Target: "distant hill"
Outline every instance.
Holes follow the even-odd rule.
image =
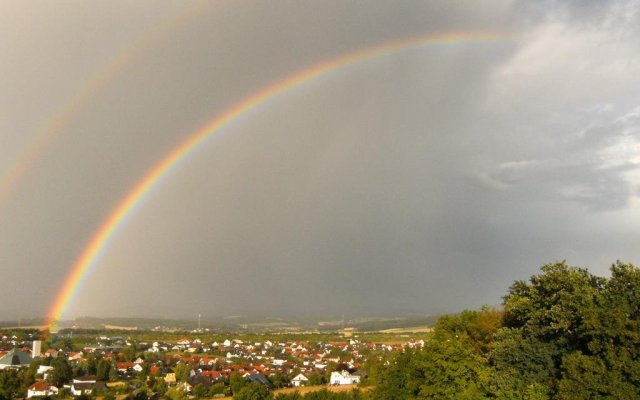
[[[175,331],[192,331],[197,330],[199,325],[201,331],[216,332],[244,332],[248,333],[295,332],[335,332],[347,327],[353,328],[360,332],[374,332],[392,329],[422,328],[433,327],[438,316],[409,314],[392,317],[353,317],[346,319],[319,320],[308,318],[294,318],[241,316],[237,315],[212,319],[185,319],[118,317],[101,318],[93,317],[82,317],[61,323],[61,328],[90,329],[160,331],[170,332]],[[32,319],[28,320],[0,322],[0,327],[37,326],[44,326],[44,319]]]

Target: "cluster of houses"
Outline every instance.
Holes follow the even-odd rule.
[[[422,347],[425,341],[412,341],[401,344],[364,343],[355,338],[347,338],[338,342],[274,341],[270,340],[246,342],[239,339],[229,339],[219,342],[205,343],[199,339],[182,338],[172,343],[163,341],[143,342],[133,342],[127,339],[98,337],[95,345],[84,347],[81,351],[64,353],[60,350],[49,349],[38,356],[43,357],[65,356],[70,363],[84,363],[90,358],[106,360],[117,370],[118,379],[125,381],[138,378],[143,374],[154,379],[162,379],[169,387],[176,386],[188,393],[200,384],[207,388],[217,383],[228,382],[232,374],[238,374],[248,380],[273,388],[272,382],[276,376],[288,386],[302,386],[320,383],[317,377],[322,377],[321,383],[332,385],[351,385],[360,383],[366,376],[361,369],[368,354],[378,351],[383,352],[399,351],[406,347]],[[98,381],[95,376],[76,377],[65,388],[73,396],[105,390],[105,382]],[[28,397],[54,395],[61,389],[46,383],[46,377],[51,367],[43,365],[37,372],[43,379],[29,387]],[[0,351],[0,369],[6,357],[14,358],[18,351],[28,358],[21,359],[18,367],[28,365],[31,361],[31,354],[39,345],[34,344],[32,348],[24,347],[20,349],[16,347],[3,356]],[[125,359],[124,350],[130,346],[135,348],[135,359]]]

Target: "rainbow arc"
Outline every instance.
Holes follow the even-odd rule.
[[[251,109],[303,83],[318,78],[338,69],[360,62],[410,49],[426,46],[434,46],[503,41],[508,38],[505,34],[486,32],[455,32],[443,34],[432,34],[388,42],[334,58],[298,72],[255,93],[229,108],[200,129],[190,135],[163,159],[150,169],[147,173],[118,204],[103,222],[86,246],[73,266],[56,296],[48,315],[48,323],[52,332],[56,330],[56,323],[64,318],[66,311],[73,302],[81,287],[102,253],[106,250],[118,231],[134,213],[136,208],[155,186],[161,182],[163,177],[210,138]]]

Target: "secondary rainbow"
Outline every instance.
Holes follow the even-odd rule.
[[[506,39],[504,34],[484,32],[470,33],[457,33],[433,34],[388,42],[334,58],[298,72],[276,83],[266,87],[229,108],[190,136],[150,170],[133,188],[105,220],[86,246],[77,260],[56,296],[52,307],[48,315],[48,323],[52,332],[57,329],[57,322],[62,319],[88,274],[115,235],[142,200],[178,162],[188,156],[196,148],[244,113],[289,89],[342,67],[373,58],[423,46],[478,42],[490,42]]]
[[[133,61],[140,57],[149,49],[179,27],[185,24],[198,14],[206,3],[202,2],[189,7],[177,14],[171,16],[161,23],[143,32],[133,41],[126,46],[86,79],[80,83],[70,97],[46,119],[43,125],[37,130],[0,175],[0,212],[16,184],[30,168],[34,162],[45,150],[55,137],[63,132],[63,128],[79,114],[92,97],[119,77]]]

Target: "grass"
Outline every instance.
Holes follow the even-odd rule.
[[[325,389],[331,392],[349,392],[359,387],[356,385],[344,385],[336,386],[319,385],[315,386],[306,386],[289,388],[277,389],[273,391],[274,396],[280,393],[287,394],[298,392],[303,395],[307,393],[313,392],[320,391]],[[369,390],[372,387],[361,387],[360,390],[365,391]]]

